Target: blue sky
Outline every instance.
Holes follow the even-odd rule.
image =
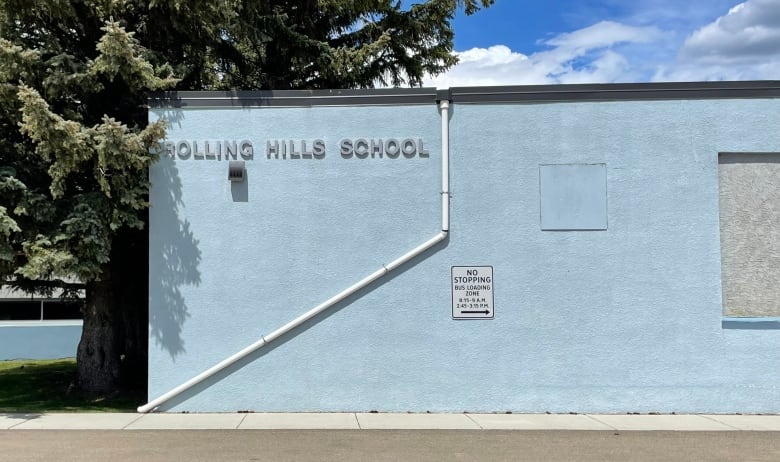
[[[582,0],[496,0],[495,5],[472,16],[459,15],[455,20],[455,47],[462,62],[446,74],[430,78],[424,83],[428,86],[499,85],[528,84],[780,79],[780,0]]]

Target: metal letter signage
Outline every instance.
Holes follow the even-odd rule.
[[[425,146],[423,138],[412,138],[386,137],[388,138],[342,138],[337,146],[343,159],[397,159],[430,158],[430,152]],[[256,142],[246,139],[239,141],[235,139],[229,140],[162,140],[154,153],[181,160],[199,159],[228,160],[239,160],[238,155],[243,160],[254,160],[254,146]],[[266,160],[288,159],[324,159],[329,148],[325,138],[309,139],[266,139]]]
[[[494,319],[493,266],[452,266],[451,271],[452,297],[452,319]]]

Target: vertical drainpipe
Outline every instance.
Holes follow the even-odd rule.
[[[450,224],[449,215],[450,190],[449,173],[449,100],[441,100],[439,103],[441,114],[441,179],[442,187],[441,196],[442,202],[441,206],[442,224],[442,232],[448,233]]]
[[[449,101],[445,99],[440,99],[439,104],[441,115],[441,168],[442,172],[441,211],[441,231],[431,238],[352,285],[298,317],[270,333],[262,337],[257,341],[148,403],[137,408],[138,413],[145,413],[156,410],[159,406],[260,349],[267,344],[285,334],[379,279],[393,270],[401,266],[447,238],[449,231],[449,205],[450,199],[449,176]]]

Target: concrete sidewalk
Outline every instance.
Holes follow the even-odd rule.
[[[780,431],[780,415],[614,415],[592,414],[448,414],[354,413],[220,413],[164,414],[106,413],[52,413],[48,414],[0,414],[0,430],[188,430],[192,429],[217,430],[297,429],[302,430],[320,429],[329,430],[411,430],[559,430],[634,431],[691,431],[700,432],[723,431]]]

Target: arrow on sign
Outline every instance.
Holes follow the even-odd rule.
[[[481,311],[461,311],[461,314],[483,314],[487,315],[491,313],[490,312],[489,310],[485,310]]]

